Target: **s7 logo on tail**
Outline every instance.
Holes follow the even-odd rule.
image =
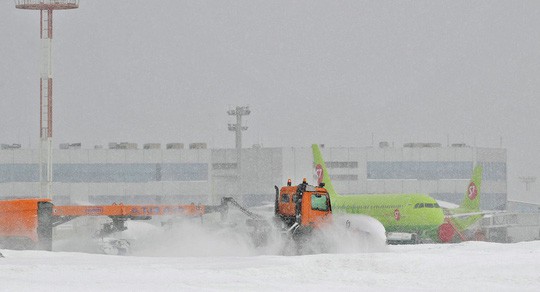
[[[322,166],[319,164],[317,164],[315,169],[317,177],[317,183],[320,184],[323,180],[323,174],[324,172]]]
[[[477,187],[476,186],[474,182],[472,182],[469,184],[468,191],[468,197],[470,200],[474,200],[476,197],[478,193]]]

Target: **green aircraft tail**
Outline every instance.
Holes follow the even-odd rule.
[[[482,175],[483,169],[481,165],[477,165],[473,170],[473,174],[470,182],[465,193],[464,198],[459,208],[462,211],[478,211],[479,209],[480,198]]]
[[[480,211],[479,205],[480,201],[481,184],[482,176],[482,166],[478,165],[473,169],[473,174],[470,182],[468,186],[463,200],[460,206],[456,209],[452,209],[452,214],[459,216],[451,218],[452,223],[461,231],[463,231],[471,226],[477,222],[482,218],[482,214],[474,214]],[[459,217],[460,214],[469,214],[471,213],[473,214],[463,217]]]
[[[325,187],[329,194],[331,198],[339,196],[334,189],[331,181],[324,161],[318,145],[316,144],[312,144],[312,150],[314,159],[315,169],[315,173],[318,179],[317,183],[320,184],[321,182],[325,184]]]

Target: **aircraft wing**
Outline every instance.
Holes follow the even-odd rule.
[[[445,201],[440,200],[436,200],[440,207],[444,210],[449,210],[459,208],[459,205]]]
[[[456,218],[473,216],[478,215],[487,215],[492,214],[503,213],[507,211],[501,211],[491,210],[489,211],[482,211],[474,212],[462,213],[458,213],[452,214],[452,213],[444,215],[448,218]]]

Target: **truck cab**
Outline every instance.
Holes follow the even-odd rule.
[[[331,220],[332,209],[329,195],[323,184],[318,186],[308,185],[304,178],[304,182],[296,186],[291,186],[290,179],[286,185],[279,190],[276,185],[275,217],[283,222],[287,228],[291,227],[296,224],[301,227],[319,228],[320,225]]]

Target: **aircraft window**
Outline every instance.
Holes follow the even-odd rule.
[[[287,203],[290,202],[290,195],[288,194],[283,194],[281,198],[281,202]]]
[[[424,208],[424,203],[419,203],[418,209],[419,208]]]
[[[319,194],[312,194],[311,197],[311,206],[313,210],[326,211],[328,210],[328,201],[326,196]]]
[[[419,208],[419,203],[418,203],[416,204],[415,204],[414,208]]]

